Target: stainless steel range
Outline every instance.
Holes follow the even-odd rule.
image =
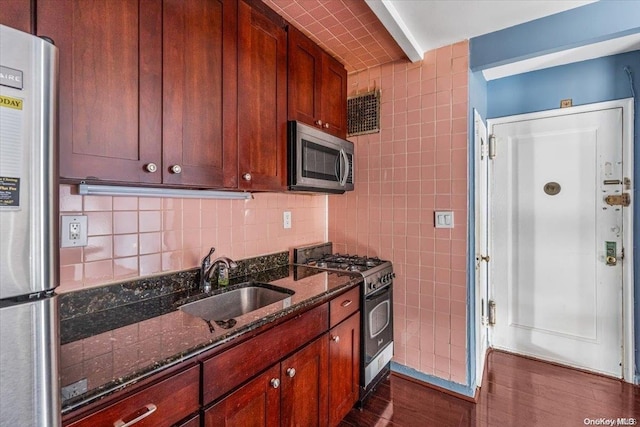
[[[359,272],[365,280],[362,287],[361,310],[361,355],[360,405],[364,401],[380,380],[386,377],[390,370],[390,362],[393,355],[393,280],[395,276],[391,262],[375,258],[353,255],[333,254],[331,242],[324,244],[294,249],[294,264],[309,266],[325,270]]]

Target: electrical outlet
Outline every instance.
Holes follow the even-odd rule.
[[[283,228],[286,229],[291,229],[292,227],[292,216],[290,211],[284,211],[283,216]]]
[[[88,219],[86,215],[63,215],[61,218],[61,229],[60,227],[61,245],[62,248],[71,247],[80,247],[87,246],[88,242]]]
[[[62,401],[65,401],[74,397],[78,396],[87,392],[88,386],[87,380],[88,379],[84,378],[76,382],[61,388]]]

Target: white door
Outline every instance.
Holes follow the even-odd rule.
[[[623,259],[623,243],[627,224],[625,210],[616,200],[606,203],[606,197],[633,193],[628,179],[632,177],[623,157],[623,108],[611,108],[595,111],[584,111],[577,107],[571,111],[543,114],[541,118],[522,117],[490,122],[490,129],[495,138],[496,155],[492,162],[491,197],[491,293],[497,309],[491,339],[494,347],[617,377],[623,377],[623,265],[633,263]],[[630,244],[624,247],[627,252],[632,248]]]
[[[487,328],[488,310],[488,266],[489,258],[488,237],[489,233],[488,212],[489,205],[487,201],[488,171],[489,160],[488,153],[487,128],[479,113],[474,109],[474,135],[475,157],[475,198],[476,202],[475,217],[475,245],[476,255],[475,282],[476,314],[475,318],[476,324],[476,385],[481,386],[486,353],[489,345]]]

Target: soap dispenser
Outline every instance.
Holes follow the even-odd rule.
[[[219,268],[218,281],[218,285],[221,286],[228,286],[229,284],[229,270],[227,266],[223,264],[220,264]]]

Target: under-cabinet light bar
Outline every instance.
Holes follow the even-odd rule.
[[[212,190],[200,190],[186,189],[164,188],[142,187],[113,186],[109,185],[78,184],[78,190],[80,195],[128,196],[143,197],[157,197],[166,198],[170,197],[179,198],[225,199],[246,200],[252,198],[252,194],[248,192],[218,191]]]

